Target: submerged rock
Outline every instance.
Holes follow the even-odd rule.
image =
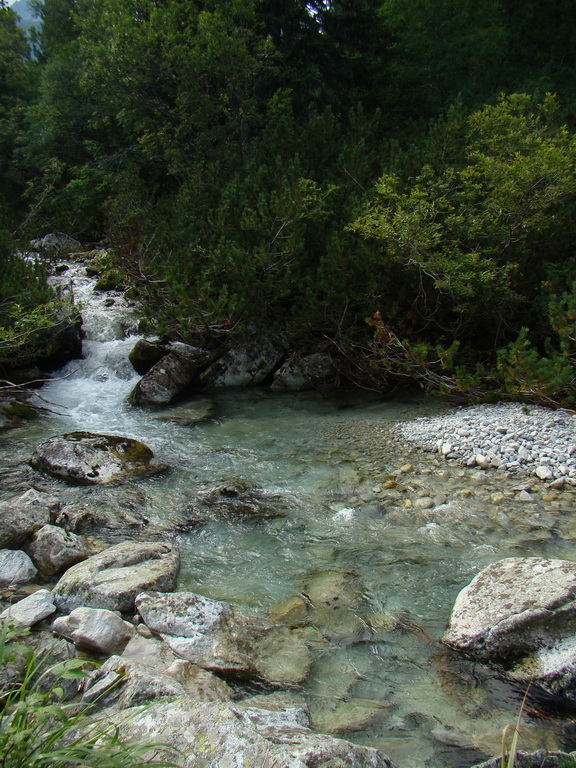
[[[243,678],[254,678],[280,683],[299,683],[306,677],[310,664],[310,656],[305,643],[286,628],[271,624],[266,619],[223,602],[214,600],[189,592],[162,595],[154,594],[140,594],[136,601],[136,606],[146,625],[154,632],[159,634],[175,654],[203,668],[225,675]]]
[[[576,759],[576,753],[539,751],[531,753],[523,752],[519,751],[514,762],[514,768],[563,768],[572,765]],[[502,757],[496,757],[490,760],[472,767],[474,768],[501,768],[502,762]]]
[[[519,680],[533,680],[551,692],[576,700],[576,563],[563,560],[532,558],[510,558],[496,562],[486,568],[458,595],[443,640],[449,646],[482,660],[495,663],[503,667],[507,676]]]
[[[154,419],[173,422],[182,426],[193,426],[208,420],[214,417],[216,410],[215,404],[212,400],[204,399],[197,399],[181,405],[177,407],[173,407],[153,415]]]
[[[112,435],[105,435],[78,431],[49,439],[36,448],[30,460],[30,464],[34,469],[74,484],[84,485],[114,483],[120,482],[129,478],[150,476],[165,471],[167,466],[154,462],[153,453],[149,447],[134,439]]]
[[[60,610],[69,611],[82,606],[127,612],[133,610],[136,596],[146,590],[169,591],[175,588],[179,564],[178,550],[170,544],[125,542],[113,546],[70,568],[59,581],[54,589],[55,600]]]
[[[242,519],[247,520],[261,520],[282,517],[287,514],[282,500],[277,496],[266,493],[242,480],[234,480],[199,494],[193,504],[186,507],[182,514],[184,526],[199,524],[210,521]]]

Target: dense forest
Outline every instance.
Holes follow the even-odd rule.
[[[465,399],[507,398],[573,406],[576,351],[576,137],[576,4],[567,0],[187,0],[34,0],[39,27],[24,33],[13,10],[0,0],[0,365],[22,361],[34,346],[35,329],[51,324],[59,314],[59,299],[46,288],[42,265],[16,256],[31,238],[60,230],[87,244],[108,245],[108,276],[141,302],[147,318],[145,331],[187,340],[249,326],[282,331],[296,350],[331,352],[350,383],[387,391],[405,381],[419,382],[425,389]]]

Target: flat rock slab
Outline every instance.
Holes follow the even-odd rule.
[[[76,485],[87,485],[117,483],[129,479],[157,474],[166,470],[166,466],[157,463],[153,460],[154,454],[150,448],[137,440],[125,437],[110,435],[103,435],[79,431],[51,438],[38,446],[30,459],[30,465],[36,470]]]
[[[282,745],[282,732],[274,738],[266,738],[248,718],[240,718],[233,709],[225,704],[195,702],[191,699],[179,699],[175,701],[154,703],[140,710],[133,708],[112,716],[112,722],[118,724],[120,738],[137,741],[155,741],[178,749],[185,757],[182,765],[186,768],[243,768],[248,765],[263,768],[302,768],[320,766],[339,768],[396,768],[382,752],[328,736],[304,733],[294,733],[285,739],[290,743]]]
[[[41,589],[16,603],[5,610],[0,615],[0,619],[4,619],[9,618],[24,627],[30,627],[45,618],[56,612],[56,606],[55,606],[52,593],[49,590]]]
[[[476,576],[470,584],[459,593],[442,642],[477,658],[504,666],[507,676],[520,680],[532,679],[551,692],[576,698],[576,562],[554,559],[533,558],[510,558],[493,563]]]
[[[281,683],[299,683],[307,676],[310,664],[309,652],[304,642],[285,627],[272,624],[262,617],[244,611],[229,604],[189,592],[162,595],[154,594],[142,594],[137,597],[136,606],[147,626],[153,631],[158,633],[176,655],[208,670],[234,677],[258,679]]]
[[[70,611],[83,606],[128,612],[133,610],[136,596],[145,590],[170,591],[175,588],[179,564],[178,550],[172,545],[154,542],[150,543],[122,542],[107,549],[70,568],[61,578],[54,589],[56,604],[60,610]]]

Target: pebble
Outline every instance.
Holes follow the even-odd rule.
[[[514,403],[462,407],[444,415],[420,418],[398,424],[397,428],[405,439],[423,449],[436,452],[443,460],[454,460],[468,467],[477,467],[482,470],[493,469],[510,473],[532,475],[546,482],[559,483],[553,487],[559,488],[567,481],[573,484],[576,480],[576,463],[574,459],[576,452],[576,416],[569,412],[561,410],[556,411],[537,406],[524,406]]]

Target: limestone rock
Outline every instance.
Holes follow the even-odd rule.
[[[509,558],[492,564],[485,569],[458,595],[443,641],[452,647],[480,659],[504,665],[508,676],[520,680],[533,679],[552,692],[576,700],[576,564],[570,561],[534,558]]]
[[[27,583],[33,580],[37,574],[37,570],[29,557],[24,552],[17,550],[8,550],[4,549],[0,551],[0,586],[5,586],[23,584]]]
[[[116,613],[106,610],[82,607],[74,610],[67,616],[58,618],[52,623],[52,630],[55,634],[63,637],[78,646],[98,653],[109,654],[114,654],[122,651],[136,630],[131,624],[122,620]]]
[[[33,250],[46,253],[69,253],[73,251],[80,251],[82,247],[81,243],[69,236],[63,233],[49,233],[40,238],[30,241],[30,245]]]
[[[136,606],[147,626],[162,637],[175,654],[206,669],[223,674],[237,677],[263,679],[271,682],[288,683],[299,683],[307,676],[310,663],[309,653],[305,643],[286,628],[274,625],[258,615],[244,611],[229,604],[189,592],[162,595],[154,594],[140,594],[136,601]]]
[[[0,503],[0,547],[7,548],[16,547],[21,544],[35,532],[51,521],[51,514],[55,513],[59,507],[57,500],[48,494],[31,489],[16,498]]]
[[[90,548],[84,538],[64,530],[57,526],[45,525],[33,535],[32,540],[27,551],[39,571],[47,575],[54,575],[87,558],[91,553]]]
[[[255,386],[263,382],[275,369],[282,360],[285,353],[286,346],[283,340],[276,336],[259,334],[254,332],[248,332],[231,340],[229,349],[200,376],[201,382],[207,388],[223,388]]]
[[[112,717],[112,722],[118,724],[120,738],[135,741],[151,740],[174,747],[186,756],[183,764],[185,768],[239,768],[246,766],[258,766],[262,768],[274,768],[280,765],[289,768],[312,768],[320,766],[344,768],[395,768],[394,764],[381,752],[327,736],[303,733],[290,736],[288,745],[262,736],[252,723],[238,717],[234,710],[224,704],[204,703],[199,704],[190,699],[179,699],[175,701],[153,703],[140,710],[133,708]]]
[[[337,370],[330,356],[322,353],[316,353],[298,359],[286,361],[275,374],[271,389],[275,391],[300,391],[324,387],[337,376]]]
[[[153,453],[150,448],[139,441],[124,437],[97,434],[86,432],[75,432],[53,437],[36,447],[30,462],[31,466],[35,469],[73,484],[84,485],[115,483],[134,477],[144,477],[165,471],[166,467],[153,462]]]
[[[203,349],[181,345],[174,348],[154,365],[150,369],[137,384],[130,395],[129,400],[133,405],[141,406],[146,405],[156,406],[167,405],[190,386],[199,376],[206,366],[211,358],[211,354]]]
[[[170,676],[178,682],[186,693],[196,699],[203,701],[224,701],[232,698],[234,692],[226,683],[215,675],[200,667],[177,657],[163,641],[156,638],[146,638],[137,634],[128,643],[122,654],[122,659],[135,662],[142,667],[148,667],[159,673]]]
[[[0,614],[0,619],[4,619],[8,617],[22,626],[29,627],[44,619],[56,612],[52,593],[48,590],[44,589],[40,589],[27,597],[12,605]]]
[[[145,590],[169,591],[175,588],[179,564],[179,556],[176,548],[169,544],[125,542],[110,547],[105,550],[70,568],[61,578],[54,589],[56,603],[61,610],[69,611],[82,606],[127,612],[133,610],[135,597]]]

